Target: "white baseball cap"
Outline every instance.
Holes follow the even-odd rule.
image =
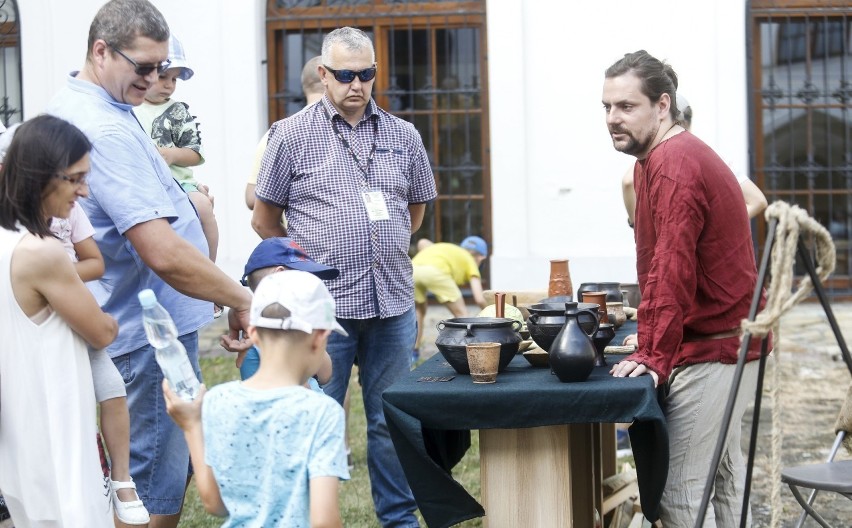
[[[194,75],[194,71],[190,67],[186,59],[186,56],[184,48],[180,41],[174,35],[170,35],[169,42],[168,58],[170,61],[169,69],[174,68],[182,68],[178,78],[185,81],[190,79]]]
[[[322,280],[311,273],[297,270],[289,270],[270,274],[262,279],[254,294],[250,311],[250,324],[256,327],[287,330],[295,330],[310,333],[314,330],[332,330],[347,337],[347,333],[337,322],[335,316],[335,302]],[[270,306],[278,304],[290,312],[289,317],[265,317],[261,314]]]

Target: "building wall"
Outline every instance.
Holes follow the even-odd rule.
[[[620,177],[632,164],[632,158],[613,151],[606,129],[600,99],[604,69],[626,52],[643,48],[673,65],[695,112],[694,132],[720,151],[737,171],[745,171],[747,142],[744,1],[651,0],[640,3],[626,0],[580,3],[557,0],[491,0],[487,2],[493,231],[491,267],[492,286],[504,290],[538,289],[546,287],[550,258],[570,258],[573,281],[635,281],[634,246],[621,201]],[[198,178],[212,188],[221,235],[219,265],[230,275],[237,278],[247,255],[259,240],[249,225],[250,215],[243,203],[243,193],[254,147],[266,126],[265,0],[219,0],[154,0],[183,42],[196,76],[179,84],[174,97],[188,102],[201,124],[207,162],[197,169]],[[64,83],[66,73],[83,65],[89,23],[102,2],[98,0],[19,0],[26,118],[39,114]]]
[[[488,4],[489,93],[491,109],[491,156],[493,195],[494,254],[490,262],[494,287],[508,291],[546,288],[550,258],[568,258],[575,287],[585,281],[635,281],[635,247],[621,199],[621,176],[632,166],[634,158],[614,151],[607,133],[601,99],[604,70],[627,52],[643,49],[672,64],[679,77],[680,90],[688,97],[695,114],[692,131],[716,148],[737,171],[747,171],[747,136],[744,2],[733,0],[707,2],[677,0],[585,2],[502,0]]]

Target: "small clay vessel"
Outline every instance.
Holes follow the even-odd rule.
[[[550,277],[548,289],[548,297],[561,296],[573,296],[573,286],[571,281],[568,263],[568,259],[550,260]]]
[[[596,352],[594,366],[607,366],[604,354],[605,347],[611,342],[615,335],[615,330],[613,324],[600,324],[592,339]]]
[[[623,309],[623,302],[607,302],[606,307],[609,320],[614,324],[616,329],[621,327],[626,322],[627,318],[626,314]]]
[[[586,303],[593,303],[598,305],[599,323],[609,323],[606,306],[606,292],[598,291],[596,292],[588,291],[583,293],[582,301]]]

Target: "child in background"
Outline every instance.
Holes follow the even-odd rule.
[[[209,194],[206,186],[200,184],[194,177],[191,167],[201,165],[204,161],[198,125],[188,110],[189,106],[185,103],[171,98],[178,79],[186,81],[194,75],[194,71],[188,66],[183,47],[176,37],[169,36],[169,53],[170,67],[159,75],[158,82],[149,88],[143,104],[134,108],[134,113],[148,135],[152,138],[176,179],[188,194],[198,214],[209,248],[209,256],[211,260],[216,261],[219,234],[216,220],[213,211],[213,201]]]
[[[488,246],[485,240],[478,236],[468,236],[458,245],[447,243],[434,243],[423,238],[417,243],[418,252],[412,259],[413,275],[415,291],[415,306],[417,318],[417,336],[412,357],[413,362],[418,359],[423,331],[423,324],[427,307],[427,293],[432,292],[438,301],[446,306],[456,318],[467,316],[467,308],[459,287],[469,283],[474,302],[481,308],[485,307],[479,267],[488,255]]]
[[[332,280],[338,277],[340,270],[314,262],[298,244],[288,237],[273,237],[261,241],[255,248],[247,261],[241,283],[254,292],[262,279],[270,274],[290,270],[298,270],[311,273],[323,280]],[[235,342],[227,335],[222,335],[222,346],[228,350],[240,353],[246,350],[244,357],[238,357],[238,365],[243,381],[249,378],[257,372],[260,362],[260,356],[257,347],[253,345],[246,349],[249,344],[247,341]],[[327,355],[316,376],[308,380],[310,386],[315,390],[320,390],[319,385],[327,383],[331,376],[331,358]]]
[[[344,420],[342,409],[331,397],[301,387],[317,371],[326,355],[325,346],[331,330],[346,335],[335,319],[335,302],[320,279],[304,271],[293,270],[286,273],[274,273],[261,280],[251,305],[249,336],[260,348],[262,359],[258,372],[248,380],[230,382],[214,387],[208,395],[203,385],[197,399],[191,402],[183,401],[164,382],[163,389],[169,414],[184,431],[191,455],[196,482],[202,502],[209,513],[230,518],[224,526],[342,527],[338,502],[338,480],[349,478],[343,446]]]

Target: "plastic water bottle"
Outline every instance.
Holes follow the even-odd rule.
[[[138,297],[143,309],[143,323],[149,343],[155,348],[156,360],[173,390],[181,398],[189,401],[195,399],[198,393],[200,384],[183,345],[179,340],[176,327],[168,311],[158,303],[155,293],[148,288],[139,292]]]

